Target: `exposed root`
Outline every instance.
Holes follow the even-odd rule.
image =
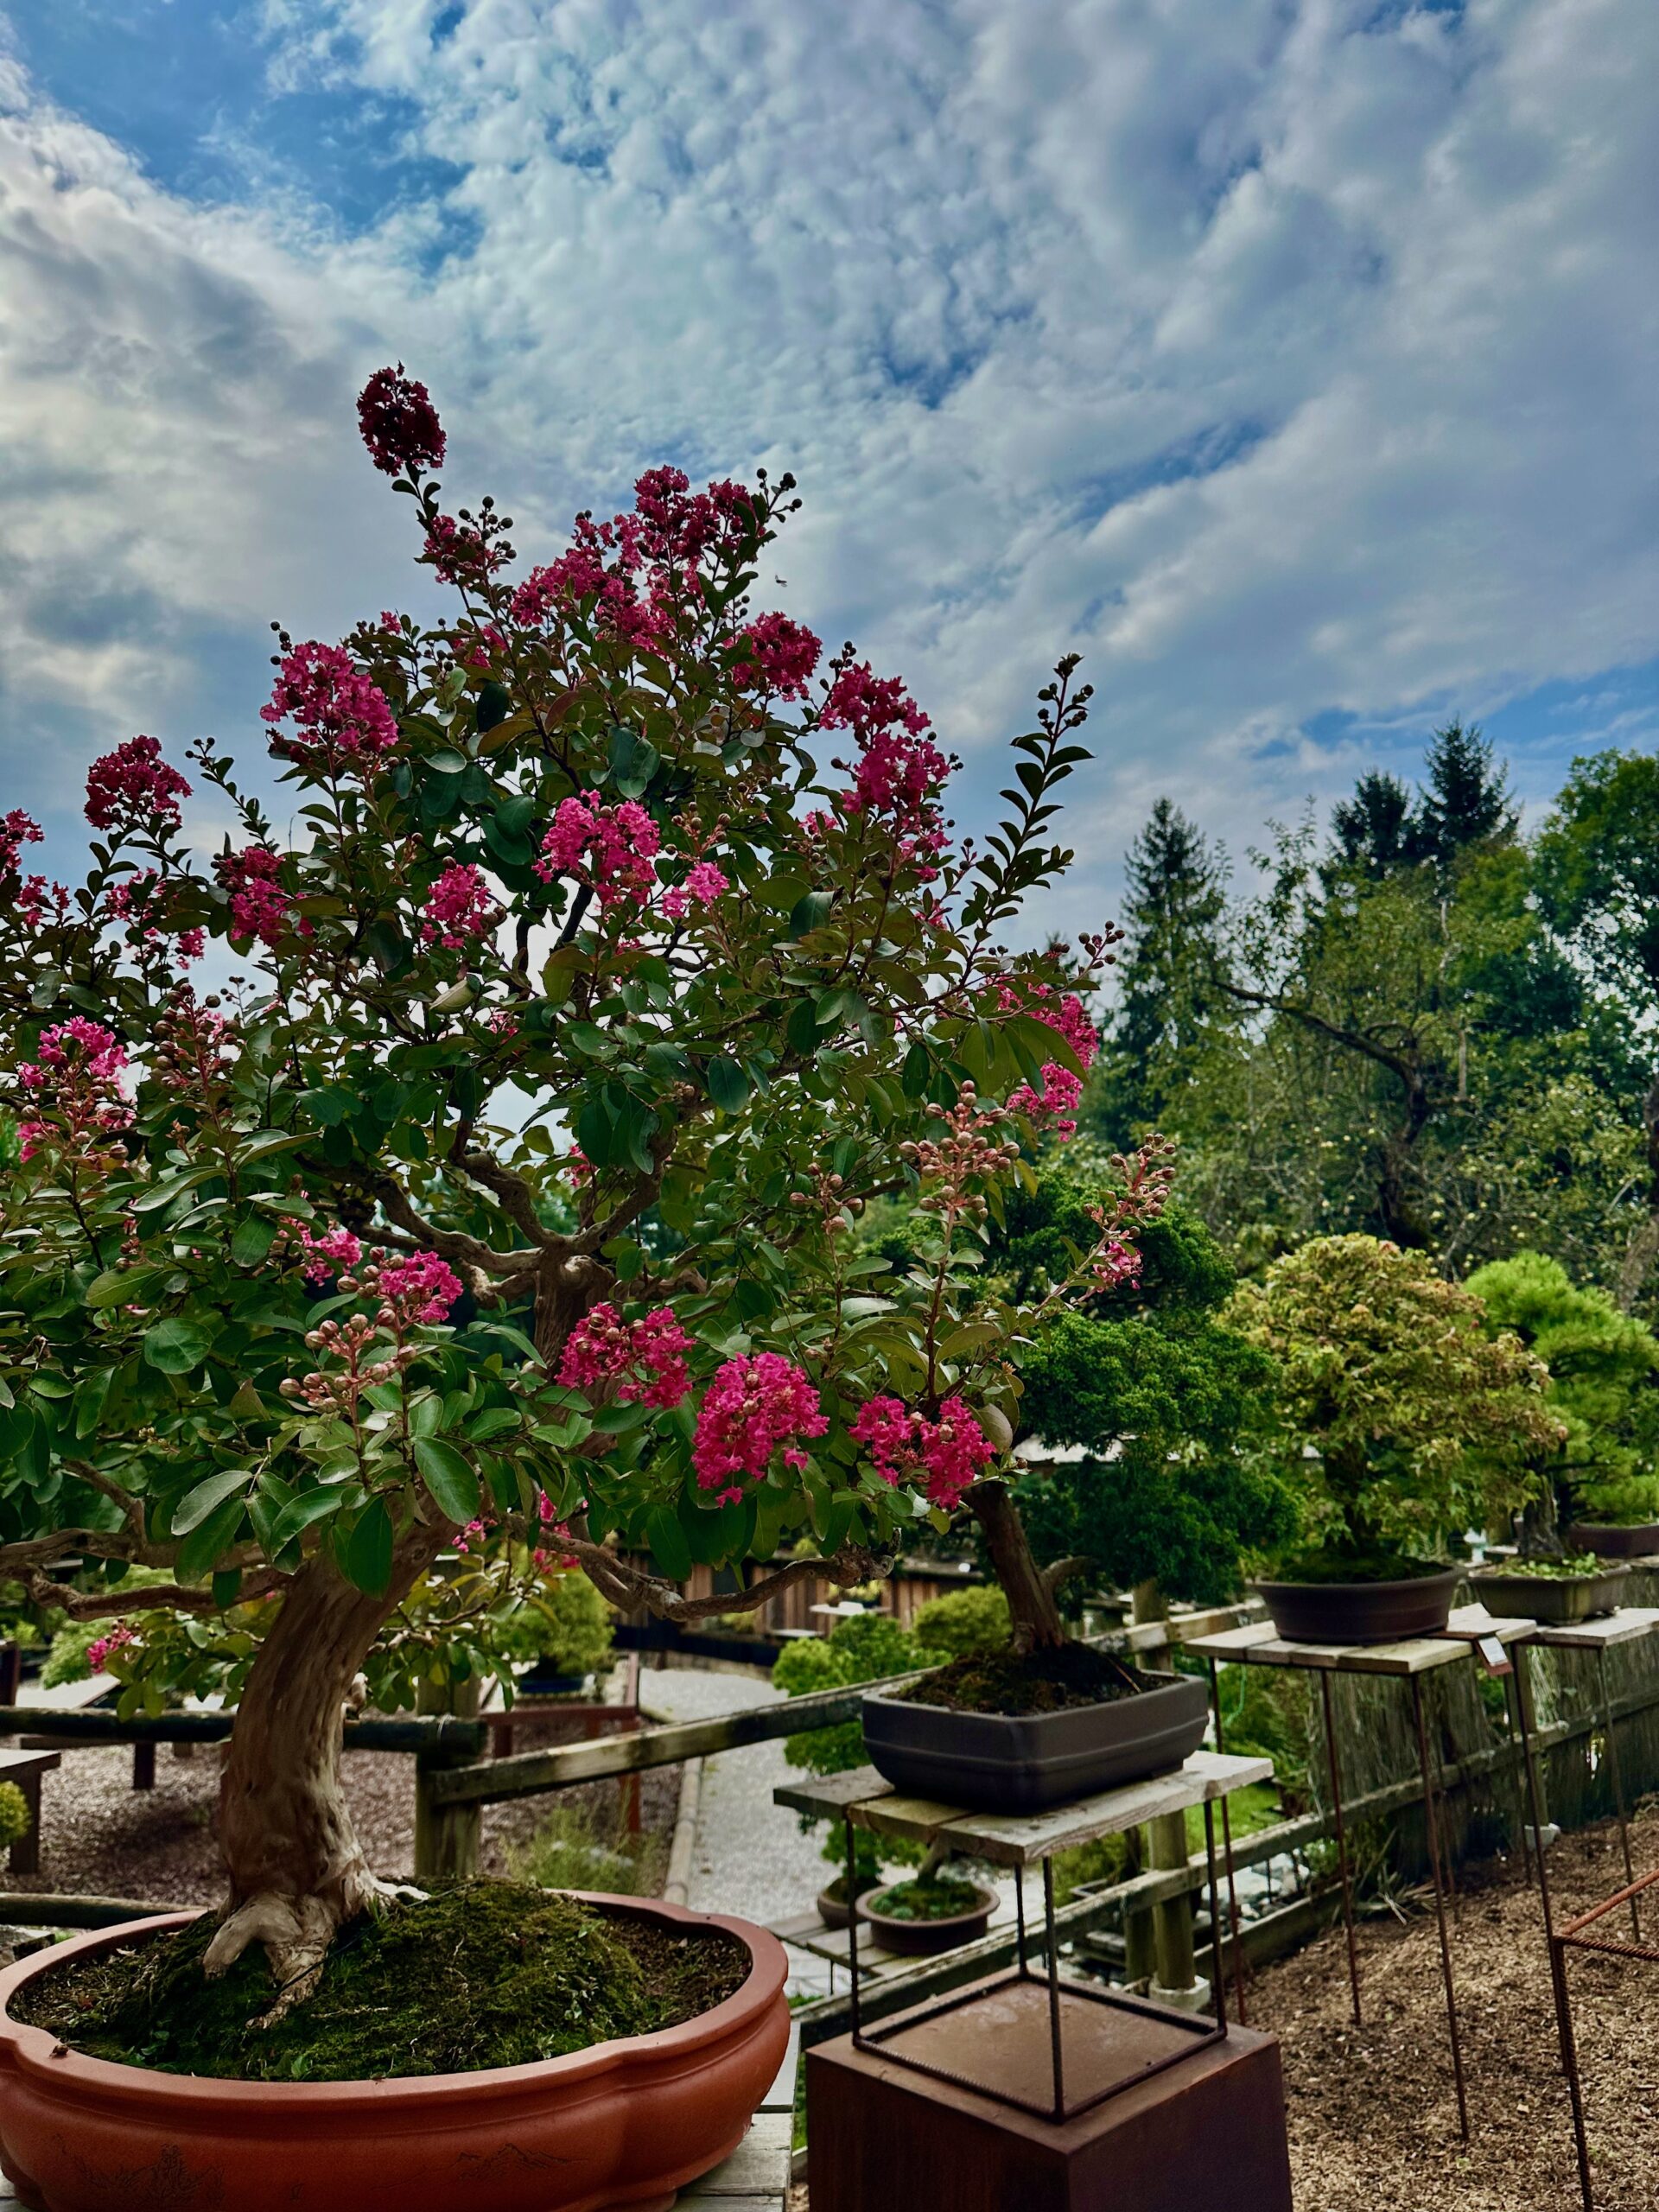
[[[365,1872],[344,1883],[338,1900],[315,1895],[297,1897],[267,1891],[250,1898],[227,1913],[204,1955],[204,1971],[211,1979],[224,1974],[252,1943],[263,1946],[278,1990],[274,2003],[253,2024],[268,2029],[314,1992],[336,1934],[347,1921],[391,1899],[423,1902],[426,1893],[411,1885],[383,1883]]]

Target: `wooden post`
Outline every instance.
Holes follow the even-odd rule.
[[[482,1814],[482,1804],[439,1804],[433,1801],[430,1784],[434,1775],[474,1763],[472,1752],[438,1746],[416,1752],[416,1769],[415,1873],[416,1880],[474,1878],[478,1873]],[[417,1711],[422,1713],[459,1712],[470,1717],[478,1713],[481,1686],[475,1677],[459,1683],[441,1686],[426,1681],[416,1686]]]
[[[134,1744],[132,1747],[131,1787],[136,1791],[149,1791],[156,1787],[156,1744],[150,1741]]]
[[[1193,1990],[1198,1982],[1193,1929],[1192,1895],[1187,1892],[1154,1907],[1149,1915],[1153,1960],[1152,1973],[1160,1994],[1178,1995]],[[1143,1862],[1154,1870],[1184,1869],[1189,1861],[1185,1813],[1177,1813],[1150,1822],[1145,1831],[1147,1847]],[[1132,1618],[1136,1624],[1166,1618],[1166,1606],[1154,1579],[1136,1586],[1132,1597]],[[1147,1942],[1144,1929],[1139,1936],[1143,1952]]]

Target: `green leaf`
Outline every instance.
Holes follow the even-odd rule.
[[[676,1582],[683,1581],[690,1576],[693,1564],[690,1549],[677,1514],[662,1505],[652,1507],[645,1516],[645,1529],[652,1555],[664,1574]]]
[[[797,901],[790,914],[789,929],[791,938],[798,938],[823,925],[829,920],[833,901],[832,893],[823,891],[811,891]]]
[[[480,734],[486,734],[504,721],[511,711],[511,697],[505,688],[493,679],[487,679],[480,688],[476,697],[474,714],[475,728]]]
[[[249,1217],[238,1224],[232,1237],[230,1249],[232,1261],[238,1266],[251,1268],[258,1267],[268,1255],[276,1236],[276,1225],[258,1217]]]
[[[295,1498],[279,1512],[273,1526],[270,1548],[278,1554],[308,1528],[339,1511],[344,1500],[339,1487],[327,1486],[308,1491]]]
[[[78,1440],[84,1440],[95,1433],[101,1421],[115,1370],[108,1367],[99,1369],[84,1379],[77,1388],[75,1396],[74,1433]]]
[[[906,1055],[901,1075],[901,1086],[906,1097],[916,1099],[925,1096],[931,1073],[931,1061],[925,1045],[918,1039],[912,1043]]]
[[[162,1178],[145,1190],[131,1202],[133,1213],[143,1214],[162,1209],[181,1195],[207,1180],[219,1171],[214,1166],[207,1165],[180,1172]]]
[[[448,1519],[464,1524],[477,1517],[480,1503],[480,1491],[477,1476],[461,1452],[450,1444],[432,1437],[417,1439],[414,1447],[417,1466],[436,1504]]]
[[[709,1094],[718,1107],[725,1113],[737,1113],[748,1099],[750,1089],[749,1078],[742,1067],[729,1057],[717,1056],[709,1062],[706,1078]]]
[[[175,1509],[170,1521],[171,1534],[184,1537],[198,1527],[226,1500],[245,1491],[251,1478],[248,1469],[223,1470],[206,1478],[189,1491]]]
[[[612,1050],[612,1040],[597,1025],[585,1021],[575,1021],[565,1025],[561,1033],[561,1041],[567,1042],[576,1050],[589,1057],[601,1057]]]
[[[145,1306],[152,1302],[164,1283],[169,1270],[155,1267],[143,1267],[128,1269],[115,1268],[106,1269],[92,1280],[85,1295],[87,1306],[99,1311],[119,1305]]]
[[[518,1429],[521,1416],[516,1408],[505,1407],[490,1407],[474,1415],[465,1425],[465,1432],[469,1440],[481,1441]]]
[[[148,1364],[164,1374],[184,1375],[193,1371],[207,1356],[211,1342],[210,1337],[198,1325],[175,1317],[156,1323],[145,1332],[143,1341],[143,1358]]]
[[[376,1497],[362,1510],[338,1555],[342,1572],[353,1585],[372,1597],[381,1596],[389,1586],[392,1567],[393,1532],[391,1519],[384,1498]]]
[[[180,1547],[175,1560],[175,1573],[181,1584],[198,1581],[209,1573],[236,1539],[245,1517],[245,1500],[238,1496],[226,1499],[192,1530]]]
[[[214,1605],[223,1610],[227,1610],[237,1602],[240,1593],[242,1577],[239,1568],[214,1573],[211,1580],[211,1590]]]

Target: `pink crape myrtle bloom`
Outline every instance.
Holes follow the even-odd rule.
[[[494,928],[503,911],[492,898],[483,872],[474,864],[456,863],[446,868],[435,883],[423,908],[422,938],[450,949],[460,949]]]
[[[395,369],[385,366],[369,378],[356,403],[359,430],[375,468],[391,476],[442,465],[447,440],[425,384],[405,376],[401,361]]]
[[[557,1378],[562,1385],[591,1390],[613,1386],[617,1401],[639,1402],[657,1409],[671,1409],[690,1395],[691,1382],[684,1355],[693,1348],[693,1339],[680,1327],[671,1307],[655,1307],[644,1319],[626,1323],[609,1303],[601,1303],[579,1322],[563,1347]]]
[[[739,643],[747,648],[747,658],[739,664],[736,681],[746,689],[764,689],[785,700],[804,698],[822,652],[821,641],[810,630],[778,612],[759,617],[740,633]]]
[[[221,885],[229,894],[231,937],[276,947],[294,926],[297,916],[293,901],[279,884],[283,856],[265,847],[251,845],[239,852],[223,854],[215,858],[214,868]]]
[[[365,1288],[380,1300],[378,1317],[382,1325],[399,1332],[413,1324],[438,1325],[447,1320],[450,1309],[462,1294],[463,1284],[447,1262],[430,1252],[406,1255],[378,1254],[375,1262],[362,1271]]]
[[[23,845],[41,842],[43,833],[39,824],[23,810],[14,809],[0,818],[0,887],[12,887],[20,873],[20,857]]]
[[[683,919],[692,903],[709,908],[730,888],[729,880],[715,863],[700,860],[688,872],[682,884],[665,892],[660,903],[665,918],[677,922]]]
[[[1043,1090],[1040,1095],[1030,1084],[1021,1084],[1007,1098],[1007,1112],[1026,1116],[1039,1130],[1046,1130],[1063,1139],[1075,1135],[1078,1125],[1074,1111],[1082,1098],[1083,1083],[1074,1072],[1052,1061],[1042,1064]]]
[[[104,1635],[92,1640],[86,1647],[86,1656],[89,1669],[95,1674],[102,1671],[110,1657],[121,1649],[135,1644],[137,1640],[135,1631],[124,1622],[118,1622]]]
[[[802,1370],[778,1353],[762,1352],[727,1360],[717,1371],[698,1410],[693,1443],[693,1465],[700,1488],[719,1491],[721,1504],[741,1499],[741,1479],[758,1480],[766,1475],[775,1451],[783,1446],[784,1464],[797,1470],[808,1465],[807,1454],[791,1439],[813,1439],[824,1433],[829,1425],[810,1380]]]
[[[153,737],[138,734],[94,762],[88,773],[85,817],[94,829],[125,831],[157,823],[175,830],[181,823],[180,799],[190,796],[191,787],[185,779],[162,759],[160,746]]]
[[[950,774],[951,764],[926,735],[931,723],[897,678],[877,679],[868,663],[843,665],[836,673],[820,713],[820,727],[851,728],[860,747],[853,791],[845,803],[849,811],[867,810],[890,817],[894,823],[931,829],[937,827],[933,804]]]
[[[890,1484],[919,1475],[931,1503],[953,1510],[966,1489],[996,1457],[996,1448],[963,1400],[953,1395],[942,1401],[937,1420],[930,1420],[893,1396],[879,1396],[866,1402],[849,1432],[855,1440],[865,1445],[877,1472]]]
[[[21,1157],[26,1161],[48,1143],[79,1154],[89,1166],[108,1167],[118,1156],[97,1141],[127,1128],[134,1119],[120,1085],[129,1063],[126,1052],[111,1030],[80,1015],[43,1031],[38,1048],[39,1060],[20,1065],[16,1077],[35,1110],[18,1125]]]
[[[425,553],[441,582],[459,586],[475,580],[486,579],[512,557],[512,548],[503,540],[493,539],[471,524],[446,514],[439,514],[432,519],[425,541]]]
[[[315,1286],[357,1266],[362,1258],[363,1247],[359,1239],[346,1227],[337,1226],[320,1236],[315,1236],[308,1226],[302,1224],[298,1229],[298,1241],[304,1255],[303,1278]]]
[[[607,809],[594,791],[563,799],[543,839],[542,857],[534,863],[535,872],[550,885],[563,874],[591,883],[603,911],[626,900],[644,901],[657,886],[654,860],[661,846],[658,827],[644,806],[631,799]]]
[[[290,716],[301,732],[297,737],[278,741],[272,748],[301,763],[331,772],[370,767],[397,747],[399,731],[390,702],[369,677],[358,669],[344,648],[313,640],[292,647],[282,659],[270,702],[260,710],[262,719],[273,725]]]

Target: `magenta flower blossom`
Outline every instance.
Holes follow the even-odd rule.
[[[1046,1129],[1062,1139],[1074,1135],[1078,1126],[1074,1111],[1082,1097],[1083,1082],[1074,1072],[1055,1062],[1044,1062],[1041,1070],[1044,1088],[1040,1095],[1030,1084],[1022,1084],[1007,1096],[1007,1110],[1027,1117],[1039,1129]]]
[[[462,1293],[462,1282],[449,1266],[435,1254],[424,1252],[409,1255],[379,1255],[375,1264],[364,1271],[364,1284],[381,1302],[378,1317],[383,1325],[400,1332],[413,1323],[442,1324]]]
[[[239,852],[219,855],[214,861],[215,874],[229,895],[231,938],[276,946],[293,926],[296,916],[295,904],[280,885],[282,856],[264,847],[250,845]]]
[[[486,933],[500,919],[502,909],[492,898],[482,871],[473,864],[455,863],[445,869],[432,888],[423,912],[422,938],[458,950]]]
[[[41,1033],[36,1062],[19,1065],[17,1082],[29,1095],[34,1111],[18,1128],[21,1157],[26,1160],[48,1144],[79,1155],[87,1165],[104,1170],[118,1156],[98,1141],[129,1128],[133,1118],[120,1084],[130,1062],[114,1032],[79,1014]]]
[[[191,794],[188,782],[162,759],[160,746],[154,738],[141,734],[95,761],[88,773],[85,817],[94,829],[126,831],[157,824],[176,830],[181,821],[179,800]]]
[[[698,1410],[693,1443],[693,1465],[700,1488],[719,1491],[721,1504],[741,1498],[741,1480],[760,1480],[767,1471],[774,1452],[782,1446],[785,1465],[798,1469],[807,1465],[807,1456],[791,1440],[817,1438],[830,1426],[809,1378],[802,1370],[778,1353],[763,1352],[729,1359],[717,1371]]]
[[[337,1226],[318,1237],[303,1224],[298,1229],[298,1240],[304,1255],[303,1280],[316,1286],[359,1265],[364,1249],[359,1239],[346,1227]]]
[[[592,884],[602,910],[626,900],[643,901],[656,887],[654,859],[661,846],[658,825],[639,802],[626,800],[612,808],[604,807],[596,791],[562,800],[543,840],[543,857],[534,863],[535,872],[548,883],[565,874]]]
[[[706,907],[710,906],[730,888],[729,880],[715,863],[704,861],[693,864],[682,884],[665,892],[661,901],[662,911],[668,918],[677,922],[683,919],[693,902]]]
[[[22,810],[12,810],[0,819],[0,888],[11,886],[20,873],[20,856],[23,845],[41,841],[43,833],[39,824]]]
[[[876,1471],[891,1484],[903,1478],[920,1477],[931,1503],[953,1510],[965,1491],[996,1457],[996,1449],[964,1401],[954,1395],[942,1401],[937,1420],[930,1420],[893,1396],[879,1396],[866,1402],[849,1432],[855,1440],[865,1445]]]
[[[357,668],[343,648],[312,640],[292,648],[283,658],[270,702],[261,710],[261,718],[272,725],[291,716],[301,734],[278,742],[273,748],[303,764],[328,772],[371,766],[398,744],[398,728],[389,701],[371,679]]]
[[[822,651],[821,640],[810,630],[779,612],[760,616],[740,633],[740,644],[747,646],[747,658],[739,664],[736,680],[746,689],[763,689],[787,700],[804,697]]]
[[[653,1408],[671,1409],[690,1395],[691,1382],[684,1355],[692,1349],[693,1340],[679,1325],[671,1307],[654,1308],[642,1319],[626,1323],[609,1303],[595,1306],[574,1329],[563,1349],[557,1379],[563,1385],[592,1390],[614,1386],[613,1395],[620,1402],[638,1402]]]
[[[360,432],[375,468],[391,476],[442,465],[447,440],[425,385],[405,375],[401,361],[395,369],[385,366],[371,377],[358,397],[357,409]]]
[[[122,1649],[135,1644],[137,1640],[135,1631],[124,1622],[118,1622],[104,1635],[92,1640],[86,1647],[86,1656],[90,1670],[95,1674],[103,1670],[109,1658]]]

